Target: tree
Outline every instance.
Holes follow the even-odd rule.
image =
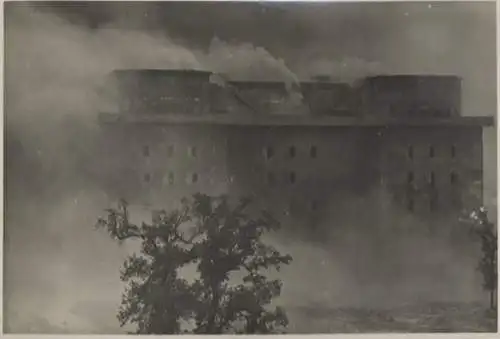
[[[279,223],[266,212],[262,212],[255,218],[251,217],[248,198],[232,205],[226,196],[214,197],[196,193],[191,199],[183,199],[181,208],[168,212],[164,210],[154,213],[151,224],[144,223],[140,226],[130,223],[128,204],[122,200],[115,209],[107,209],[107,217],[98,219],[97,226],[106,230],[112,238],[121,241],[136,239],[141,242],[141,250],[127,258],[121,271],[121,280],[128,284],[122,298],[122,303],[118,316],[121,325],[137,324],[137,334],[176,334],[184,332],[203,334],[238,333],[271,333],[281,331],[289,324],[285,312],[281,307],[271,308],[272,300],[281,294],[282,283],[279,279],[271,280],[266,277],[265,270],[272,269],[279,270],[281,266],[289,264],[292,259],[289,255],[283,255],[273,247],[265,244],[261,238],[264,233],[279,229]],[[199,276],[191,282],[180,276],[179,270],[188,265],[194,265]],[[235,284],[231,274],[240,272],[243,277],[241,282]],[[188,323],[192,325],[188,330],[181,327]]]
[[[477,210],[475,210],[470,214],[470,218],[472,221],[474,226],[473,230],[476,235],[478,235],[481,241],[482,256],[479,262],[478,269],[481,273],[483,277],[483,288],[490,293],[490,309],[496,309],[496,305],[497,277],[497,234],[495,225],[489,220],[486,208],[482,207]]]

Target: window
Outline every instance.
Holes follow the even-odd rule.
[[[429,203],[429,210],[432,212],[437,210],[438,200],[437,194],[436,194],[430,198]]]
[[[296,154],[296,148],[293,146],[292,145],[289,149],[289,154],[290,158],[294,158]]]
[[[150,182],[150,180],[151,178],[149,173],[145,173],[147,174],[144,174],[144,181],[146,182]]]
[[[429,185],[432,187],[436,186],[435,185],[435,174],[434,172],[430,172],[429,176],[428,180],[429,178]]]
[[[434,158],[435,154],[435,151],[434,146],[431,145],[429,148],[429,156],[430,158]]]
[[[266,159],[271,159],[274,155],[274,151],[272,147],[266,147],[264,150],[264,155]]]
[[[173,145],[169,145],[168,147],[167,145],[167,155],[168,157],[172,157],[174,154],[174,152],[175,150]]]
[[[193,158],[196,158],[197,156],[197,148],[193,146],[194,147],[190,147],[188,153],[189,151],[189,155]]]
[[[414,181],[414,176],[413,172],[408,172],[407,177],[407,182],[408,184],[412,184]]]
[[[318,202],[317,200],[313,200],[311,203],[311,211],[316,211],[318,208]]]
[[[294,184],[296,180],[296,176],[295,172],[290,172],[289,176],[289,180],[291,184]]]
[[[191,182],[193,183],[197,183],[198,181],[198,175],[197,173],[193,173],[191,176]]]
[[[452,197],[452,206],[456,209],[461,209],[462,207],[462,197],[459,195],[457,194]]]
[[[451,172],[450,175],[450,183],[452,184],[456,184],[458,181],[458,174],[455,172]]]
[[[414,210],[414,200],[411,198],[409,198],[407,202],[407,207],[408,211],[413,212]]]
[[[456,156],[456,146],[454,145],[452,145],[450,149],[450,152],[451,158],[455,158]]]
[[[172,185],[173,183],[174,185],[174,178],[175,180],[174,173],[170,171],[168,174],[167,181],[168,179],[168,184]]]
[[[267,183],[270,185],[274,185],[275,181],[275,177],[274,173],[270,172],[268,172],[267,177]]]
[[[317,147],[315,146],[311,146],[310,150],[310,154],[311,158],[316,158],[317,156]]]
[[[411,146],[408,146],[408,150],[407,151],[408,157],[409,159],[413,159],[414,155],[414,151],[413,146],[409,145]]]
[[[150,151],[149,146],[144,146],[143,149],[143,154],[145,157],[149,157],[150,153]]]

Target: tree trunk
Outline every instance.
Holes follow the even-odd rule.
[[[257,316],[251,314],[247,320],[246,330],[246,334],[256,334],[258,326]]]
[[[205,334],[216,334],[215,332],[216,326],[215,322],[219,304],[219,300],[220,298],[217,284],[212,284],[211,288],[212,290],[212,296],[210,314],[209,318],[207,322],[207,333]]]

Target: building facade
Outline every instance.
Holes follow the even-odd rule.
[[[460,79],[455,77],[423,76],[381,76],[365,79],[352,86],[325,82],[308,82],[297,84],[214,81],[214,75],[207,72],[183,71],[128,70],[113,73],[113,83],[119,104],[116,112],[100,115],[100,121],[106,135],[102,157],[107,160],[102,164],[107,189],[114,198],[124,198],[133,204],[145,204],[155,208],[169,206],[196,192],[253,197],[260,207],[269,209],[277,216],[315,225],[335,202],[344,200],[347,196],[360,198],[378,191],[387,192],[390,202],[400,210],[426,218],[455,218],[461,210],[482,205],[482,127],[494,124],[491,117],[470,118],[460,116]]]

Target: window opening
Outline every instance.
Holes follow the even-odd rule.
[[[430,172],[429,177],[429,183],[431,187],[434,187],[435,185],[435,174],[434,172]]]
[[[269,185],[274,185],[275,181],[275,177],[274,173],[270,172],[268,172],[267,177],[267,181]]]
[[[189,153],[191,157],[196,158],[197,156],[197,151],[196,147],[190,147],[189,149]]]
[[[431,212],[435,211],[437,210],[438,200],[437,194],[433,195],[435,196],[432,196],[429,202],[429,208]]]
[[[408,148],[408,157],[409,159],[413,159],[414,155],[414,150],[413,146],[410,145]]]
[[[311,146],[310,153],[311,158],[316,158],[317,156],[317,147],[315,146]]]
[[[266,159],[271,159],[274,155],[274,151],[272,147],[266,147],[264,151],[264,152]]]
[[[409,198],[407,202],[407,207],[410,212],[413,212],[414,210],[414,200],[411,198]]]
[[[168,157],[172,157],[174,154],[174,147],[173,145],[169,145],[167,148],[167,155]]]
[[[408,184],[412,184],[414,181],[414,173],[410,171],[409,173],[408,171],[407,178],[407,182]]]
[[[455,194],[452,199],[453,207],[457,209],[461,209],[462,207],[462,199],[460,195],[459,194]]]
[[[452,184],[456,184],[458,181],[458,174],[455,172],[451,172],[450,175],[450,183]]]

